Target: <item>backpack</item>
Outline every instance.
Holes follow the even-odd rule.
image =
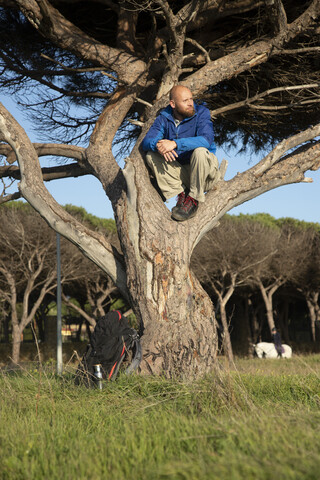
[[[96,386],[97,379],[95,375],[95,365],[101,365],[102,380],[114,380],[118,374],[121,364],[125,361],[130,363],[125,370],[125,374],[129,374],[136,370],[140,364],[142,358],[142,354],[139,336],[137,331],[129,326],[128,320],[118,311],[111,311],[97,321],[96,325],[92,334],[90,343],[87,345],[87,349],[81,360],[76,372],[75,383],[77,385],[83,384],[88,387]]]

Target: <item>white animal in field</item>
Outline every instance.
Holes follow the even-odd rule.
[[[278,357],[278,353],[273,343],[263,342],[259,342],[261,343],[254,344],[254,349],[256,353],[259,358],[291,358],[292,356],[292,349],[289,345],[283,344],[282,345],[284,352],[282,353],[282,357]]]

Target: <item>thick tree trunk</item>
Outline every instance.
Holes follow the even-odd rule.
[[[153,265],[149,262],[142,262],[134,278],[129,277],[130,292],[135,311],[140,317],[143,323],[143,329],[142,344],[144,356],[141,368],[143,373],[162,374],[168,377],[180,376],[189,378],[195,375],[200,375],[210,370],[216,358],[217,346],[217,336],[213,305],[209,297],[198,281],[181,261],[177,261],[177,250],[174,256],[170,255],[163,256],[159,251],[155,256]]]
[[[117,209],[115,214],[126,267],[127,283],[132,308],[143,325],[142,345],[144,354],[142,366],[142,373],[163,374],[169,377],[178,376],[190,377],[208,372],[214,366],[217,350],[217,333],[213,306],[209,297],[190,270],[190,259],[199,234],[197,216],[189,221],[179,223],[171,219],[171,215],[161,199],[150,183],[145,180],[145,166],[140,153],[136,151],[137,155],[133,156],[128,159],[124,173],[127,185],[127,198],[126,207]]]

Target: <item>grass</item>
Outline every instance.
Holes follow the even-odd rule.
[[[235,369],[229,370],[224,366],[206,377],[190,383],[160,378],[121,377],[101,391],[74,386],[72,375],[68,372],[58,378],[49,367],[33,368],[17,373],[0,375],[0,479],[21,479],[104,479],[131,480],[186,479],[204,480],[208,479],[249,480],[283,479],[287,480],[318,479],[320,466],[320,354],[304,357],[296,357],[289,361],[275,360],[237,360]]]

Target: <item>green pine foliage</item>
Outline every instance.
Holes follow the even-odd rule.
[[[116,233],[116,225],[114,219],[103,219],[89,213],[82,207],[75,206],[71,204],[67,204],[63,207],[69,214],[88,224],[91,228],[99,230],[103,230],[110,233]],[[0,205],[0,208],[4,208],[9,209],[16,210],[36,215],[36,213],[32,206],[26,202],[20,200],[18,201],[13,201]]]
[[[71,215],[88,224],[92,228],[99,230],[103,230],[107,232],[113,233],[117,232],[115,221],[112,219],[104,219],[96,216],[89,213],[82,207],[75,206],[67,203],[64,207],[67,212]]]

